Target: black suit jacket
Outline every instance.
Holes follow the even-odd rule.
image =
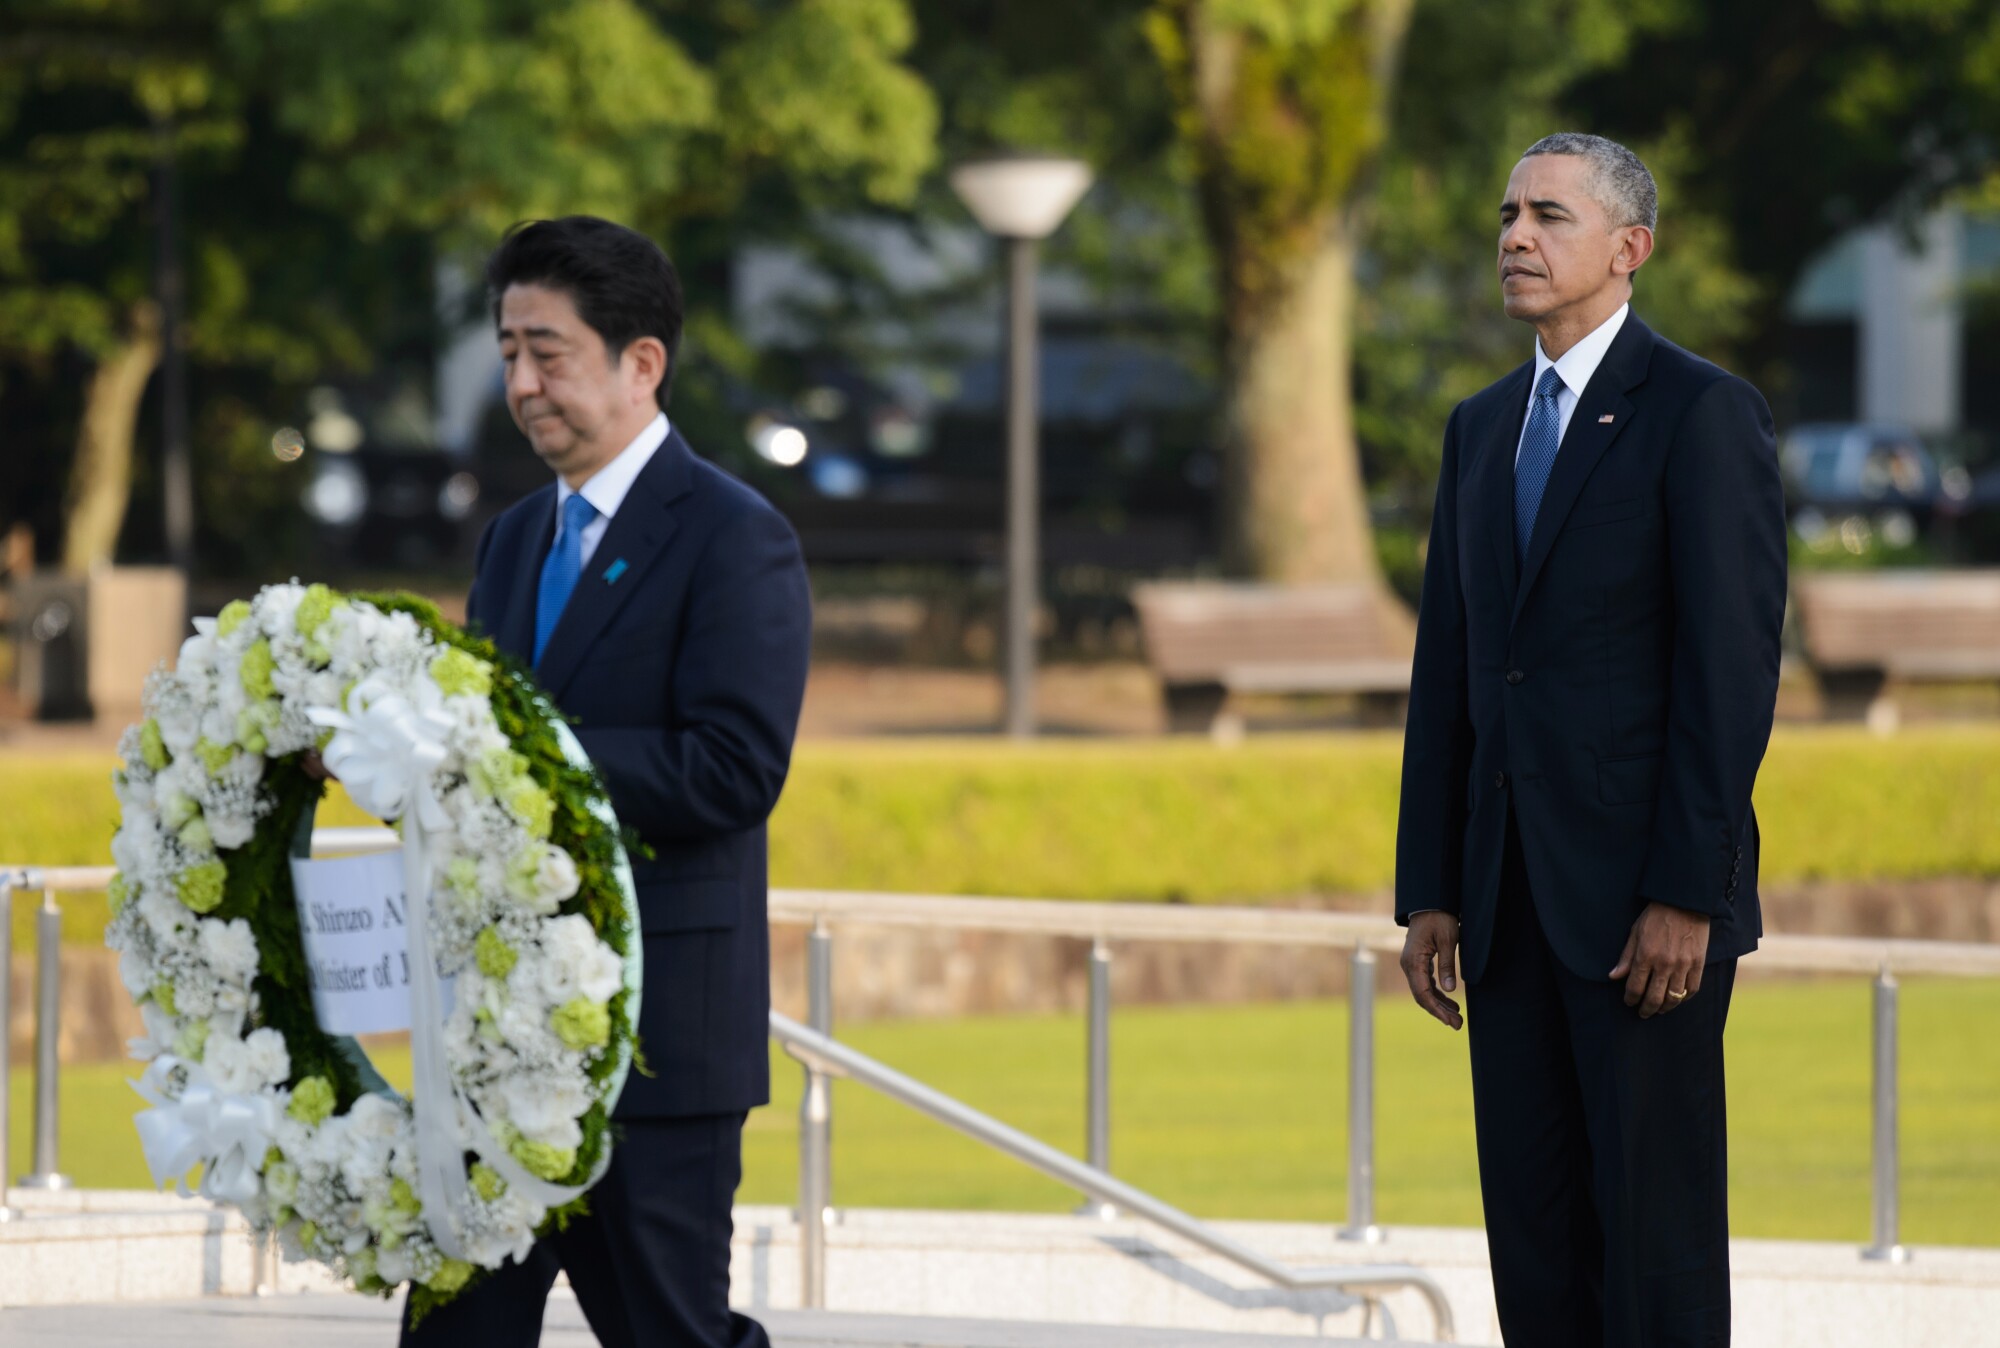
[[[792,528],[758,493],[694,455],[673,430],[639,475],[610,523],[552,633],[537,672],[605,781],[617,816],[657,852],[652,860],[632,859],[643,931],[644,982],[638,1033],[649,1077],[634,1069],[616,1108],[619,1118],[655,1118],[743,1111],[768,1101],[767,821],[786,779],[809,661],[810,599],[802,557]],[[539,571],[554,536],[556,487],[552,482],[494,519],[479,543],[468,621],[525,662],[532,656]]]
[[[1396,880],[1397,918],[1437,908],[1461,917],[1461,962],[1468,982],[1481,977],[1491,942],[1509,810],[1516,822],[1538,916],[1559,959],[1577,976],[1605,980],[1645,903],[1657,901],[1711,915],[1710,961],[1753,950],[1762,928],[1757,894],[1758,832],[1750,796],[1773,722],[1786,591],[1786,529],[1770,411],[1754,387],[1662,339],[1629,314],[1579,401],[1562,442],[1525,555],[1517,559],[1513,522],[1514,460],[1527,409],[1533,362],[1458,405],[1448,424],[1423,586],[1402,780]]]

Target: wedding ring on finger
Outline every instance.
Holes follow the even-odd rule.
[[[1673,989],[1668,989],[1667,996],[1677,1001],[1683,1000],[1690,994],[1684,989],[1677,990]]]

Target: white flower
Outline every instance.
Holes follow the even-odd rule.
[[[544,901],[558,904],[572,897],[578,890],[580,881],[575,863],[566,850],[556,846],[547,846],[534,877],[534,886],[537,897]]]
[[[581,1143],[581,1131],[576,1120],[589,1108],[591,1101],[587,1088],[581,1080],[567,1074],[520,1073],[508,1080],[501,1091],[508,1120],[528,1139],[559,1147],[575,1147]]]
[[[573,913],[542,924],[540,959],[536,962],[540,989],[550,1005],[561,1005],[580,993],[594,1001],[607,1001],[623,984],[623,965],[616,953],[598,939],[587,918]]]
[[[255,832],[255,821],[252,816],[239,812],[215,813],[206,818],[212,840],[216,848],[231,849],[243,846],[251,840]]]
[[[261,1028],[252,1032],[244,1042],[251,1070],[258,1079],[260,1086],[281,1086],[290,1075],[290,1059],[282,1033],[274,1028]]]
[[[128,1040],[128,1053],[132,1058],[142,1061],[149,1061],[170,1050],[179,1033],[178,1020],[153,1003],[145,1002],[138,1007],[147,1034]]]
[[[247,921],[239,918],[226,922],[211,919],[202,922],[200,928],[200,946],[203,957],[218,975],[228,980],[247,981],[257,972],[259,960],[258,949],[254,935]]]

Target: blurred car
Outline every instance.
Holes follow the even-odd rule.
[[[1876,539],[1893,549],[1908,548],[1940,522],[1966,513],[1972,493],[1972,478],[1962,467],[1942,464],[1921,437],[1906,428],[1860,423],[1809,423],[1793,428],[1782,438],[1780,461],[1791,525],[1809,545],[1837,536],[1850,551],[1862,552]]]
[[[437,445],[426,401],[414,393],[321,385],[310,391],[300,448],[310,451],[308,480],[301,502],[319,528],[322,544],[349,565],[364,568],[414,569],[449,563],[469,554],[476,508],[482,496],[480,479],[465,459],[445,453]]]

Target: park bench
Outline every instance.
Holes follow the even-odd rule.
[[[1890,691],[1891,684],[2000,680],[2000,571],[1909,571],[1800,575],[1793,582],[1796,611],[1806,659],[1819,678],[1825,716],[1893,727],[1897,715]]]
[[[1132,593],[1148,658],[1162,680],[1169,730],[1215,733],[1229,693],[1339,693],[1356,695],[1370,721],[1400,724],[1407,709],[1412,657],[1385,614],[1386,597],[1370,585],[1283,586],[1210,582],[1157,582],[1138,585]]]

